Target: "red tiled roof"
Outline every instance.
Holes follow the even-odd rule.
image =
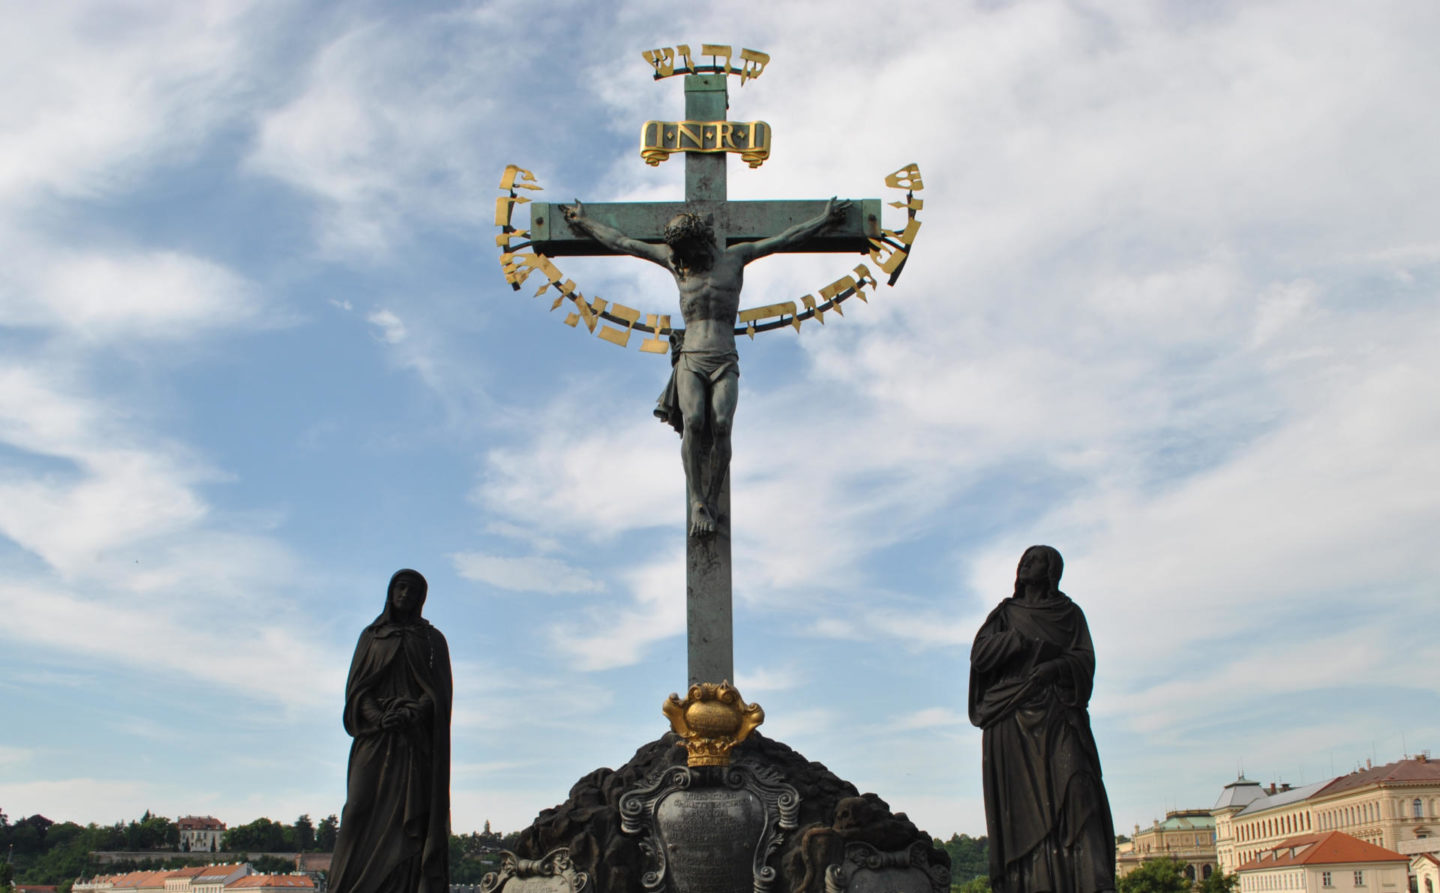
[[[1313,795],[1319,798],[1376,784],[1397,784],[1440,783],[1440,761],[1426,759],[1405,759],[1388,764],[1354,772],[1337,778]]]
[[[196,877],[205,871],[206,866],[194,866],[190,867],[175,869],[168,872],[168,876],[172,879],[189,877],[190,878]]]
[[[226,830],[226,824],[211,816],[198,817],[194,816],[186,816],[176,820],[177,827],[181,830]]]
[[[306,875],[251,875],[237,880],[226,887],[226,891],[242,888],[313,888],[315,883]]]
[[[221,864],[222,865],[205,866],[197,877],[207,878],[214,877],[222,877],[227,876],[239,868],[239,864]]]
[[[171,876],[173,872],[166,870],[157,871],[136,871],[125,875],[115,882],[114,887],[137,888],[163,888],[165,879]]]
[[[1238,867],[1236,871],[1257,870],[1308,865],[1389,862],[1409,862],[1408,857],[1337,831],[1331,831],[1291,837],[1268,849]]]

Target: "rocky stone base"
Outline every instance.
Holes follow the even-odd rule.
[[[904,851],[920,840],[928,850],[930,865],[949,868],[949,856],[903,814],[892,814],[888,805],[875,794],[864,794],[817,762],[811,762],[787,746],[754,733],[734,750],[733,759],[751,761],[774,768],[800,795],[798,828],[787,834],[772,866],[778,874],[770,889],[775,893],[825,893],[825,868],[842,863],[848,843],[864,843],[884,852]],[[595,893],[642,893],[642,854],[637,837],[621,833],[620,797],[663,768],[685,765],[685,752],[674,735],[669,733],[639,748],[632,759],[618,769],[598,768],[575,783],[565,803],[543,811],[532,825],[523,831],[515,851],[521,858],[538,859],[557,848],[566,847],[576,867],[590,875]]]

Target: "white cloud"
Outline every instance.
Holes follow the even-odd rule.
[[[367,321],[381,329],[381,338],[391,344],[397,344],[405,340],[407,333],[406,327],[399,317],[389,310],[381,309],[366,316]]]
[[[451,554],[456,571],[466,579],[484,582],[500,588],[515,591],[550,593],[600,592],[605,586],[585,571],[558,559],[538,557],[510,557],[471,552]]]
[[[325,249],[353,257],[381,257],[417,222],[481,226],[488,220],[499,169],[490,153],[492,130],[504,107],[495,86],[510,80],[509,68],[523,57],[521,43],[503,37],[516,23],[496,10],[470,10],[360,23],[330,42],[317,56],[304,87],[291,101],[263,117],[255,146],[246,163],[251,171],[275,178],[319,200],[324,208],[320,242]]]
[[[10,235],[0,225],[0,248],[13,260],[0,275],[0,318],[6,326],[37,328],[70,336],[84,343],[108,343],[150,339],[174,341],[235,326],[272,325],[280,321],[276,316],[262,317],[265,302],[254,286],[229,268],[206,259],[167,250],[108,250],[60,248],[32,238]]]
[[[84,823],[103,816],[106,823],[138,819],[137,804],[141,812],[147,808],[144,804],[160,805],[155,801],[164,799],[174,803],[182,795],[178,785],[158,785],[143,781],[77,777],[19,782],[0,782],[0,799],[4,800],[8,813],[14,818],[40,813],[57,822],[73,821]]]
[[[53,194],[69,197],[102,195],[132,185],[136,176],[158,159],[194,149],[220,120],[245,106],[237,101],[248,87],[245,50],[254,25],[276,9],[276,3],[220,2],[201,5],[178,3],[119,6],[103,3],[65,3],[31,7],[0,38],[0,80],[25,87],[7,91],[0,103],[0,119],[8,123],[0,144],[0,205],[15,210],[17,202]]]
[[[905,731],[953,726],[969,726],[969,718],[950,708],[944,707],[929,707],[892,720],[888,727],[896,731]]]
[[[558,652],[571,656],[577,669],[592,671],[632,665],[639,662],[654,643],[683,634],[685,626],[685,601],[676,594],[684,592],[684,557],[678,553],[664,559],[640,565],[620,575],[633,596],[630,604],[597,606],[578,613],[584,617],[583,621],[572,618],[556,622],[551,628],[551,638]]]
[[[35,580],[0,586],[0,609],[8,619],[3,634],[7,639],[44,646],[54,653],[72,652],[76,657],[127,666],[154,673],[180,673],[186,679],[210,682],[289,708],[314,708],[328,703],[343,686],[343,656],[316,648],[315,643],[275,622],[252,624],[241,649],[228,627],[198,626],[183,611],[165,610],[165,600],[148,599],[110,604],[98,598],[82,596]],[[195,654],[205,654],[206,660],[196,661]]]

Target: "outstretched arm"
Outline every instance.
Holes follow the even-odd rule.
[[[729,250],[738,254],[744,263],[778,252],[813,237],[842,219],[848,209],[853,203],[849,200],[838,200],[832,196],[823,212],[814,218],[791,227],[774,236],[733,246]]]
[[[562,205],[561,210],[566,220],[575,228],[582,230],[605,246],[615,251],[651,261],[662,266],[669,267],[670,251],[668,246],[651,244],[627,236],[615,228],[584,216],[583,204],[577,199],[573,205]]]

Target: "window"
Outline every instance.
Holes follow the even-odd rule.
[[[1333,886],[1331,872],[1325,870],[1322,874],[1322,886],[1328,888]]]
[[[1357,887],[1364,886],[1364,873],[1361,869],[1354,871],[1354,885]]]
[[[1418,819],[1423,817],[1423,804],[1421,798],[1417,798],[1412,801],[1412,807],[1413,817]]]

